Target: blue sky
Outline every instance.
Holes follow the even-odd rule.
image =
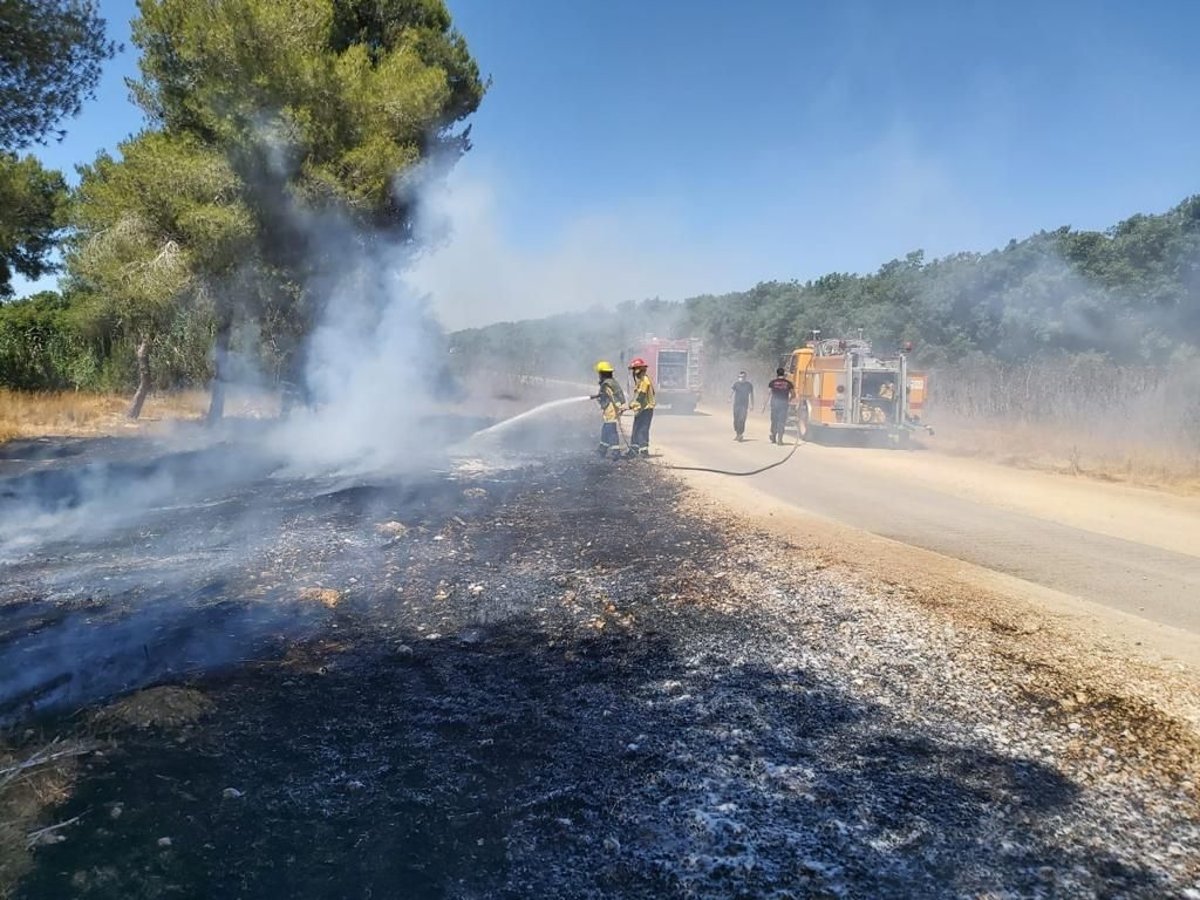
[[[1152,2],[942,2],[729,0],[449,0],[451,12],[493,85],[473,123],[474,149],[459,166],[443,204],[460,237],[422,276],[451,324],[545,312],[580,304],[743,288],[765,278],[810,278],[832,270],[866,271],[918,247],[935,256],[964,249],[989,249],[1044,227],[1103,228],[1135,212],[1162,211],[1200,188],[1200,60],[1191,38],[1200,31],[1200,3],[1178,0]],[[69,128],[68,140],[41,153],[48,163],[68,169],[139,128],[121,80],[136,69],[129,49],[108,68],[99,96]],[[101,0],[115,35],[126,43],[133,0]]]

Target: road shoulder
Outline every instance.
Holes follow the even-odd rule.
[[[886,593],[899,603],[921,609],[955,627],[968,627],[997,654],[1062,673],[1064,680],[1096,685],[1111,693],[1145,703],[1183,721],[1200,734],[1200,640],[1193,634],[958,560],[811,515],[756,488],[750,480],[706,473],[686,472],[676,474],[691,488],[684,503],[696,512],[728,522],[736,528],[768,531],[798,561],[838,570],[840,577]],[[663,452],[663,464],[695,465],[697,461],[669,446]]]

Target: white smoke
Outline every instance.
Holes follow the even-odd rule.
[[[391,469],[427,463],[439,443],[423,431],[420,420],[437,412],[435,391],[439,368],[443,365],[440,333],[432,319],[425,299],[414,293],[403,277],[403,253],[396,248],[363,252],[360,258],[345,261],[346,270],[330,280],[322,317],[308,341],[305,377],[316,407],[281,423],[275,436],[280,449],[299,467],[339,467],[360,471]]]
[[[725,258],[688,239],[682,223],[662,211],[636,205],[581,213],[562,225],[553,239],[541,245],[518,241],[503,225],[503,184],[457,170],[446,180],[432,185],[422,194],[420,231],[428,246],[405,276],[415,292],[429,296],[439,319],[448,330],[526,319],[656,297],[672,301],[715,290],[730,290],[741,284]]]
[[[436,162],[407,175],[396,187],[401,199],[415,209],[414,243],[398,242],[360,234],[346,221],[297,211],[297,220],[319,246],[336,248],[336,269],[310,288],[322,313],[306,347],[306,379],[316,405],[279,426],[276,444],[300,471],[392,472],[429,467],[452,441],[439,422],[456,382],[460,397],[476,390],[469,362],[452,373],[443,338],[447,330],[499,321],[536,318],[557,312],[582,310],[655,296],[677,299],[723,282],[718,261],[678,249],[683,241],[678,231],[660,221],[648,229],[631,226],[614,215],[584,215],[571,222],[548,247],[520,248],[501,225],[500,191],[482,178],[450,174]]]

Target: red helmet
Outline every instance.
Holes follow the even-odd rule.
[[[630,362],[628,367],[629,369],[648,368],[648,365],[644,359],[637,357]]]

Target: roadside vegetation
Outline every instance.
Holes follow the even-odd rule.
[[[62,253],[62,290],[0,305],[0,386],[23,390],[81,390],[134,393],[127,414],[136,419],[151,389],[210,387],[209,419],[223,415],[225,387],[246,367],[272,383],[295,375],[301,342],[326,312],[329,261],[367,252],[381,240],[401,250],[412,243],[412,201],[403,184],[446,171],[470,146],[462,121],[476,109],[487,87],[441,0],[384,0],[376,2],[229,0],[206,5],[183,0],[140,0],[132,31],[141,75],[129,85],[150,126],[82,169],[77,188],[16,151],[40,140],[87,96],[96,79],[87,67],[71,85],[73,101],[63,103],[61,91],[24,90],[52,78],[71,51],[96,65],[116,48],[103,42],[104,24],[93,1],[67,0],[47,4],[18,0],[0,13],[20,46],[66,42],[59,59],[34,57],[0,84],[20,107],[0,121],[0,302],[12,297],[14,272],[33,279],[59,267],[52,251]]]
[[[913,365],[933,374],[930,419],[940,427],[933,445],[1014,463],[1174,487],[1194,488],[1200,475],[1200,196],[1193,196],[1161,215],[1136,215],[1104,231],[1077,231],[1067,227],[1040,232],[988,253],[962,253],[928,262],[919,250],[867,274],[832,273],[807,282],[767,282],[743,292],[695,297],[677,304],[654,300],[464,331],[452,336],[455,353],[501,368],[505,361],[529,374],[579,377],[581,360],[615,355],[644,334],[705,338],[709,403],[724,403],[726,386],[740,368],[767,375],[782,357],[818,330],[825,336],[865,334],[881,349],[913,342]]]

